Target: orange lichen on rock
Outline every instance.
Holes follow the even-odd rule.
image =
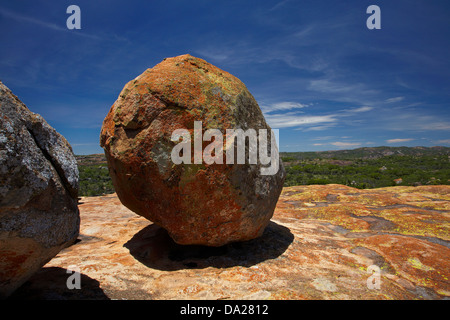
[[[436,291],[445,292],[450,295],[450,283],[449,279],[450,273],[450,250],[448,247],[428,241],[415,238],[395,235],[377,235],[368,237],[360,241],[363,245],[376,251],[384,257],[394,268],[397,274],[410,281],[417,286],[431,288]]]
[[[191,154],[191,163],[175,164],[172,160],[172,151],[176,143],[172,139],[172,133],[178,129],[188,130],[190,137],[194,136],[195,121],[201,121],[202,133],[208,129],[219,129],[224,135],[227,129],[258,130],[263,129],[271,132],[257,103],[246,87],[239,79],[201,59],[187,55],[167,59],[128,82],[105,118],[101,132],[100,144],[104,148],[115,190],[122,203],[131,210],[165,228],[176,242],[182,244],[199,244],[219,246],[230,242],[248,240],[261,236],[273,213],[285,178],[284,168],[280,160],[279,170],[274,175],[262,175],[260,170],[263,166],[259,160],[257,164],[229,164],[223,159],[224,164],[216,163],[209,164],[195,162],[195,150]],[[202,141],[202,152],[210,142]],[[245,145],[247,160],[250,147]],[[227,145],[222,151],[222,157],[226,154]]]
[[[31,297],[38,291],[38,298],[49,296],[88,298],[101,288],[98,298],[127,299],[361,299],[367,300],[440,299],[450,298],[450,254],[448,234],[437,228],[428,228],[425,233],[418,229],[424,227],[419,222],[448,228],[450,220],[447,211],[415,206],[413,203],[421,200],[443,202],[450,192],[450,186],[437,186],[421,188],[399,186],[381,189],[363,190],[337,185],[321,186],[301,186],[284,188],[271,221],[261,237],[248,241],[232,243],[219,247],[177,245],[164,229],[133,213],[120,204],[115,195],[82,198],[80,206],[81,218],[81,241],[60,253],[18,293],[17,297]],[[71,265],[78,265],[84,278],[82,289],[69,291],[66,287],[67,273],[58,279],[58,270],[64,270]],[[350,195],[356,199],[366,194],[384,199],[401,199],[401,203],[394,205],[380,205],[389,201],[378,201],[378,205],[358,202],[348,203],[345,196]],[[380,288],[369,288],[368,281],[373,267],[379,267],[378,282]],[[413,195],[410,202],[407,194]],[[314,191],[320,195],[314,198]],[[58,282],[60,288],[53,288]]]

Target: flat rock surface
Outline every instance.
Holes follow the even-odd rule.
[[[450,297],[450,231],[450,186],[393,187],[368,190],[362,190],[340,185],[302,186],[284,188],[273,217],[262,237],[245,242],[230,244],[222,247],[184,246],[174,243],[165,230],[126,209],[115,195],[82,198],[80,202],[81,226],[79,242],[63,250],[14,294],[11,299],[325,299],[441,299]],[[81,272],[81,289],[67,290],[66,282],[75,267]],[[380,267],[379,289],[367,286],[373,265]]]
[[[165,228],[176,243],[186,245],[205,245],[217,247],[234,242],[254,239],[262,235],[272,216],[285,179],[285,171],[282,162],[278,160],[275,143],[261,143],[271,131],[258,104],[244,84],[239,79],[203,60],[188,54],[167,59],[128,82],[104,119],[100,136],[100,144],[104,149],[113,185],[122,204],[134,212]],[[212,141],[206,135],[214,131],[214,148],[207,140]],[[260,157],[271,153],[270,165]],[[229,130],[242,130],[237,139]],[[243,141],[248,133],[249,144]]]

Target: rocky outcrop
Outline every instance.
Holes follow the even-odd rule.
[[[82,220],[80,242],[64,250],[16,292],[12,298],[73,299],[302,299],[441,299],[450,297],[450,234],[449,230],[450,186],[393,187],[378,189],[362,190],[340,185],[304,186],[284,188],[271,221],[261,237],[248,241],[229,244],[221,247],[185,246],[176,244],[164,229],[133,213],[122,205],[116,195],[82,198],[80,208]],[[67,290],[66,281],[70,275],[65,270],[77,267],[81,274],[81,290]]]
[[[100,142],[105,151],[115,189],[123,204],[136,213],[145,217],[166,229],[178,244],[197,244],[218,246],[235,241],[249,240],[261,236],[272,215],[285,178],[284,168],[280,160],[273,174],[262,175],[263,169],[270,166],[260,161],[259,154],[246,143],[245,164],[237,164],[237,159],[231,159],[228,163],[227,150],[234,148],[236,158],[238,143],[228,144],[229,140],[223,137],[224,149],[215,149],[223,163],[208,164],[204,161],[197,162],[194,150],[187,158],[189,163],[176,164],[172,157],[172,152],[179,141],[174,143],[172,134],[178,129],[187,129],[189,150],[194,149],[195,131],[195,121],[201,122],[200,129],[201,136],[209,129],[219,129],[224,136],[227,129],[242,129],[244,133],[251,128],[258,134],[260,129],[270,131],[258,104],[242,82],[230,74],[200,59],[187,55],[166,59],[127,84],[105,118],[101,133]],[[256,164],[250,164],[248,158],[251,152],[258,154]],[[200,152],[206,150],[211,140],[204,139]],[[271,148],[270,137],[268,143],[269,154],[275,155],[277,150]]]
[[[0,81],[0,297],[5,297],[24,282],[63,248],[75,240],[79,231],[79,212],[77,206],[78,180],[78,167],[71,148],[65,138],[55,131],[40,115],[33,113]]]

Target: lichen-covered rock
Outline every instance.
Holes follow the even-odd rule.
[[[66,139],[54,130],[40,115],[33,113],[0,81],[0,297],[6,297],[60,251],[75,240],[79,231],[79,214],[77,204],[78,182],[78,167],[71,148]]]
[[[80,234],[82,241],[61,252],[14,294],[13,299],[88,299],[107,298],[119,300],[143,299],[160,300],[184,299],[197,300],[240,299],[303,300],[393,300],[450,299],[450,197],[450,186],[391,187],[378,189],[359,189],[335,184],[287,187],[283,189],[271,221],[261,237],[249,241],[229,244],[222,247],[188,246],[177,245],[162,228],[135,214],[122,205],[116,195],[82,198],[80,206],[81,221]],[[81,290],[68,290],[66,285],[67,275],[63,271],[70,265],[80,266],[81,282]],[[102,290],[106,297],[93,294]],[[369,282],[380,286],[369,287]],[[374,272],[379,267],[378,277]]]
[[[230,74],[200,59],[187,55],[166,59],[127,84],[105,118],[101,132],[100,143],[105,151],[114,185],[122,203],[136,213],[145,217],[166,229],[178,244],[198,244],[218,246],[231,242],[252,239],[262,234],[272,215],[284,182],[285,172],[281,161],[274,175],[262,175],[260,170],[263,166],[259,160],[256,164],[226,164],[225,154],[227,146],[224,147],[223,164],[207,164],[203,161],[196,165],[193,151],[191,164],[174,164],[170,155],[177,142],[172,141],[172,133],[177,129],[187,129],[194,142],[194,121],[201,121],[203,133],[209,129],[219,129],[224,135],[227,129],[254,129],[257,133],[261,129],[270,130],[256,101],[241,81]],[[202,151],[211,142],[203,140]],[[246,159],[248,159],[249,145],[246,145]],[[268,149],[275,153],[269,144]]]

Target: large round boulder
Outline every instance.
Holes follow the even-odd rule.
[[[123,89],[104,120],[99,143],[104,148],[115,189],[122,203],[131,210],[166,229],[175,242],[182,244],[195,244],[218,246],[231,242],[253,239],[261,235],[272,216],[283,185],[285,174],[284,168],[278,157],[278,150],[271,137],[271,131],[257,103],[246,87],[239,79],[201,59],[188,55],[166,59],[128,83]],[[239,146],[238,128],[242,133],[251,136],[246,143]],[[259,151],[271,157],[269,162],[260,156]],[[229,129],[234,131],[237,138],[232,141]],[[259,139],[265,137],[268,143],[262,145]],[[257,133],[258,140],[252,139],[252,133]],[[258,142],[256,146],[249,141]]]
[[[77,204],[78,182],[78,167],[69,143],[39,115],[32,112],[0,81],[0,298],[6,297],[22,284],[61,250],[75,241],[79,233],[80,218]]]

